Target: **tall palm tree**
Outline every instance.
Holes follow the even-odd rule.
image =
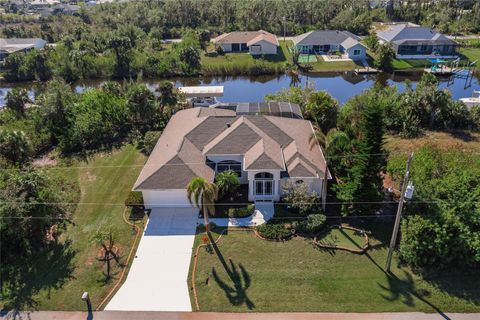
[[[213,216],[215,213],[215,207],[214,203],[218,197],[218,187],[214,184],[207,181],[203,178],[199,177],[194,177],[187,186],[187,195],[190,203],[193,204],[202,211],[204,218],[205,225],[207,233],[209,232],[209,228],[208,215],[210,214]]]

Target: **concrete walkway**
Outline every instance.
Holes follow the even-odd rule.
[[[393,313],[226,313],[204,312],[197,313],[183,312],[120,312],[108,311],[91,313],[83,312],[20,312],[16,318],[12,317],[7,319],[56,320],[109,320],[113,319],[118,320],[150,320],[154,319],[161,320],[280,320],[381,320],[435,320],[439,319],[466,320],[476,320],[480,319],[480,313],[472,314],[448,313],[443,315],[437,314],[429,314],[417,312]],[[8,317],[0,317],[4,320]]]
[[[125,282],[107,305],[105,310],[146,311],[192,311],[191,306],[187,281],[198,214],[198,208],[154,208],[151,213],[131,268]]]
[[[218,226],[223,227],[248,227],[255,226],[263,224],[272,218],[274,214],[274,207],[273,202],[256,202],[255,205],[255,211],[251,216],[243,218],[210,218],[209,221],[214,223]],[[203,218],[199,218],[198,223],[200,224],[204,224]]]

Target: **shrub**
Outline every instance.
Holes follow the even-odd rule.
[[[131,191],[127,197],[125,201],[125,205],[128,206],[137,206],[141,205],[142,206],[144,205],[143,196],[142,192],[136,191]]]
[[[141,148],[142,152],[146,155],[150,155],[154,148],[161,134],[161,131],[147,131],[145,135],[142,142]]]
[[[229,208],[227,212],[228,217],[233,218],[241,218],[249,216],[254,213],[254,208],[255,208],[253,204],[249,204],[247,207],[235,208]]]
[[[217,54],[219,55],[223,55],[224,53],[223,47],[221,46],[217,46],[216,49]]]
[[[269,222],[267,223],[256,227],[257,232],[263,237],[268,239],[277,240],[285,240],[289,239],[292,235],[292,231],[291,226],[285,223],[275,223]]]
[[[319,202],[319,198],[317,192],[309,192],[306,184],[304,183],[294,184],[289,182],[284,188],[285,195],[284,200],[285,202],[290,204],[292,208],[298,210],[299,214],[305,216],[311,213],[314,208]]]
[[[326,216],[323,214],[312,214],[308,216],[306,220],[300,222],[297,227],[297,231],[301,233],[316,233],[320,231],[323,227],[326,221]]]

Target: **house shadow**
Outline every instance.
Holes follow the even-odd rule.
[[[237,266],[230,257],[227,262],[220,251],[217,245],[214,242],[210,234],[209,236],[212,243],[212,247],[227,275],[228,275],[228,279],[222,279],[216,269],[212,267],[212,274],[215,281],[220,288],[224,291],[227,298],[232,305],[237,306],[245,305],[249,310],[253,310],[256,307],[252,300],[248,297],[247,292],[251,285],[251,279],[245,267],[240,262]]]
[[[34,297],[39,291],[47,290],[47,296],[49,299],[51,291],[61,288],[66,282],[74,278],[73,275],[75,268],[73,260],[77,252],[71,247],[71,241],[67,241],[60,243],[54,243],[42,252],[31,256],[25,256],[7,270],[2,270],[2,277],[9,280],[2,284],[2,292],[8,292],[5,303],[1,311],[13,314],[15,310],[33,310],[37,308],[38,304]]]

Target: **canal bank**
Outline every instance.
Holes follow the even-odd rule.
[[[397,71],[391,74],[384,73],[363,75],[352,72],[307,74],[299,75],[298,79],[285,75],[239,76],[173,78],[169,80],[176,82],[176,86],[200,86],[204,85],[217,86],[224,86],[224,96],[218,100],[222,102],[237,102],[242,101],[254,102],[263,101],[266,94],[274,93],[282,89],[293,85],[304,87],[308,86],[316,89],[326,91],[342,104],[352,97],[377,84],[385,86],[396,86],[399,91],[404,91],[408,84],[415,88],[423,72],[411,72]],[[471,86],[465,86],[466,80],[459,78],[452,79],[448,77],[439,77],[439,86],[443,89],[447,89],[455,100],[471,96],[472,92],[480,89],[480,75],[476,73],[471,82]],[[26,83],[0,83],[0,107],[4,106],[7,92],[13,88],[23,88],[28,90],[30,98],[34,99],[40,83],[28,82]],[[82,92],[91,87],[96,87],[107,80],[82,80],[72,84],[76,92]],[[163,79],[141,80],[154,90]]]

